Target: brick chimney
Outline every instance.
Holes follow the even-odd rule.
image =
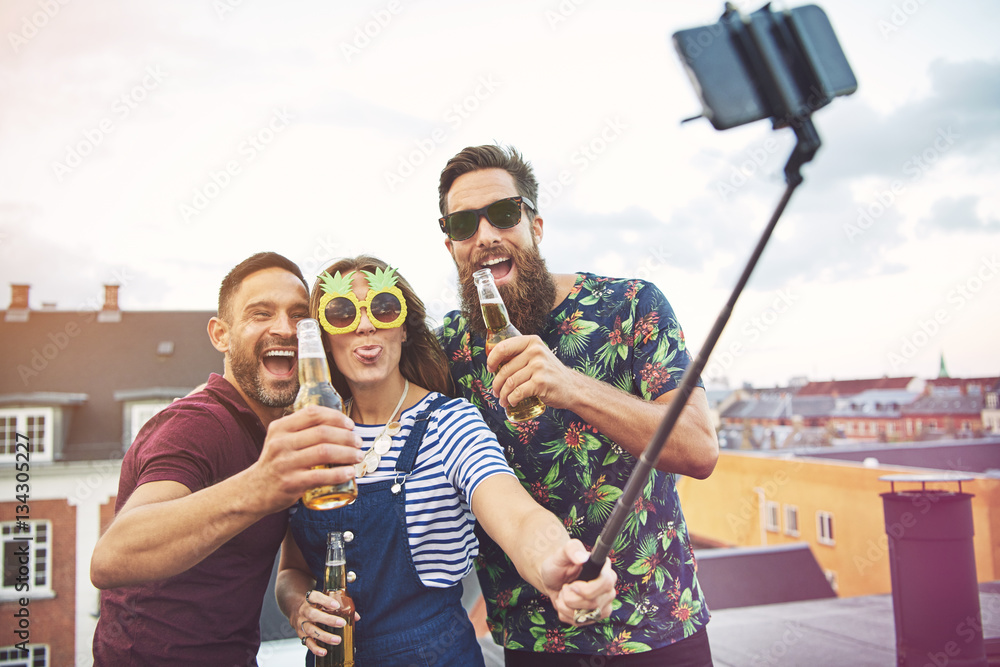
[[[5,314],[4,321],[13,322],[24,322],[28,321],[29,311],[29,295],[30,285],[26,284],[11,284],[11,302],[9,307]]]
[[[118,294],[119,286],[112,284],[104,284],[105,292],[105,301],[102,310],[119,310],[118,303]]]
[[[121,312],[118,305],[118,294],[119,286],[114,284],[104,284],[105,294],[105,300],[101,310],[98,314],[97,321],[102,323],[121,322]]]
[[[10,309],[12,310],[29,308],[29,295],[30,285],[26,284],[11,284],[11,300]]]

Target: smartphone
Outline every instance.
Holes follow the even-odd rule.
[[[857,89],[857,82],[826,14],[814,4],[774,13],[767,5],[745,17],[729,6],[717,23],[675,32],[672,37],[674,46],[703,106],[702,113],[718,131],[772,117],[776,127],[786,125],[794,119],[805,116],[827,104],[836,96],[851,94]]]

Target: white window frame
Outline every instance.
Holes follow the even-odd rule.
[[[52,565],[53,555],[52,522],[48,520],[27,520],[21,523],[28,527],[28,531],[18,530],[19,521],[0,522],[0,539],[2,539],[2,550],[0,554],[5,579],[8,565],[6,561],[8,544],[28,544],[28,562],[24,565],[28,568],[29,578],[27,588],[18,589],[18,583],[16,579],[8,583],[0,577],[0,600],[16,600],[22,598],[50,598],[55,596],[52,587]],[[38,527],[45,525],[44,537],[40,539]],[[40,552],[44,550],[44,560],[39,564]]]
[[[50,659],[51,652],[50,647],[46,644],[27,644],[27,656],[22,655],[26,652],[14,646],[8,646],[0,647],[0,667],[21,666],[27,664],[33,667],[39,665],[42,667],[47,667],[51,664]]]
[[[794,537],[799,537],[798,520],[798,506],[785,504],[784,508],[785,534]]]
[[[765,521],[766,531],[774,533],[780,532],[780,506],[778,502],[769,500],[765,502]]]
[[[817,543],[831,546],[835,545],[835,541],[833,527],[833,514],[825,511],[817,511],[816,515],[817,523]]]
[[[33,407],[0,408],[0,418],[13,419],[15,438],[9,439],[7,430],[0,429],[0,463],[14,463],[17,459],[18,451],[22,452],[19,460],[24,461],[24,449],[17,450],[17,443],[24,443],[24,437],[30,435],[28,420],[32,418],[42,418],[43,438],[29,437],[29,453],[30,462],[53,460],[55,419],[55,408],[39,406]]]
[[[141,429],[148,421],[160,411],[170,405],[172,401],[166,399],[165,401],[147,402],[133,402],[128,405],[129,416],[130,435],[128,441],[129,446],[133,442]]]

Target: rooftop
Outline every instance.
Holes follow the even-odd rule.
[[[744,607],[714,611],[708,629],[715,667],[779,666],[796,667],[890,667],[896,664],[896,636],[892,596],[887,594],[852,598],[826,599]],[[990,665],[1000,665],[1000,581],[979,584],[979,598],[984,642]],[[279,667],[302,659],[304,650],[296,638],[263,643],[258,657],[259,667]],[[502,650],[487,637],[480,638],[487,667],[503,667]],[[928,651],[926,665],[950,664],[947,656],[935,656],[933,651]],[[968,636],[968,632],[959,632],[956,642]]]
[[[988,474],[1000,468],[1000,436],[993,435],[988,437],[879,445],[863,444],[841,446],[786,449],[782,452],[763,452],[762,455],[791,454],[803,456],[863,462],[867,459],[875,459],[882,464],[958,472]]]
[[[874,379],[840,380],[820,381],[810,382],[798,392],[798,396],[821,395],[834,395],[842,397],[852,396],[864,391],[874,389],[894,389],[903,390],[908,388],[915,378],[912,376],[892,378],[886,377]]]
[[[715,667],[744,667],[751,665],[886,667],[897,664],[896,637],[892,595],[885,595],[805,601],[721,610],[714,613],[708,627]],[[979,597],[983,634],[990,665],[1000,665],[1000,581],[979,584]],[[914,664],[942,665],[952,663],[947,655],[935,656],[933,651],[927,651],[926,659]],[[956,645],[968,636],[968,632],[957,631]]]
[[[223,355],[212,346],[206,328],[213,311],[115,311],[117,319],[104,321],[99,317],[104,311],[30,311],[25,319],[9,321],[0,310],[0,336],[10,353],[0,379],[0,405],[7,406],[44,404],[65,406],[71,415],[61,460],[99,460],[123,452],[123,401],[181,397],[206,380],[211,372],[223,372]]]

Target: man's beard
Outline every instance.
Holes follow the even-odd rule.
[[[246,346],[236,345],[231,348],[230,362],[234,379],[247,396],[251,397],[265,407],[274,408],[284,408],[293,404],[299,388],[297,373],[287,380],[274,383],[271,388],[266,387],[261,376],[260,360],[265,348],[273,346],[297,347],[296,340],[275,338],[270,340],[259,340],[251,355],[246,350]]]
[[[513,264],[517,269],[517,279],[498,288],[513,325],[524,335],[540,334],[544,329],[553,306],[556,294],[555,282],[538,250],[537,242],[530,249],[510,248],[509,253]],[[459,269],[459,282],[462,311],[472,331],[485,337],[487,333],[477,289],[472,278],[473,269],[471,263]]]

